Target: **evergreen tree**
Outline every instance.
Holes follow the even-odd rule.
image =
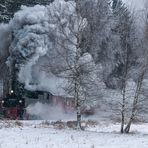
[[[7,22],[13,17],[14,13],[18,11],[20,9],[21,5],[29,6],[33,6],[38,4],[41,5],[46,5],[53,1],[54,0],[1,0],[0,3],[0,22]]]
[[[115,66],[112,71],[108,77],[107,81],[108,86],[114,88],[119,87],[118,83],[122,88],[122,84],[120,83],[123,76],[124,70],[126,63],[125,59],[125,55],[129,55],[128,56],[126,60],[128,60],[128,68],[130,69],[132,65],[134,65],[136,62],[136,54],[135,50],[136,42],[136,32],[134,24],[134,20],[130,12],[123,2],[120,0],[113,0],[112,7],[113,19],[112,36],[114,36],[116,40],[115,40],[113,44],[119,46],[117,46],[113,49],[115,54],[115,60],[114,62],[116,63]]]
[[[113,0],[112,5],[112,9],[115,10],[118,2],[118,0]]]

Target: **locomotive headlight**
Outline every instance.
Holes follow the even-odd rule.
[[[19,103],[22,103],[22,100],[19,100]]]
[[[2,100],[2,104],[4,104],[4,100]]]
[[[11,94],[15,93],[13,92],[15,91],[11,90]]]

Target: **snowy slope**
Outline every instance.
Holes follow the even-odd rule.
[[[23,127],[4,128],[4,127],[0,129],[0,147],[3,148],[120,148],[147,148],[148,146],[148,124],[138,125],[134,125],[132,128],[133,133],[128,135],[122,135],[118,133],[119,127],[121,127],[117,124],[109,124],[111,125],[101,123],[93,127],[89,128],[85,131],[81,132],[69,129],[55,129],[49,126],[48,128],[45,126],[38,126],[40,125],[38,121],[28,121],[23,123]],[[134,131],[137,127],[138,131]]]

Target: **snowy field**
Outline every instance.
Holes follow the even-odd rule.
[[[148,124],[143,124],[133,125],[132,128],[132,133],[127,135],[123,135],[118,132],[120,127],[119,124],[110,124],[100,123],[89,125],[85,130],[80,132],[72,129],[66,128],[62,128],[60,129],[50,125],[43,121],[32,121],[14,122],[9,123],[9,122],[5,123],[1,121],[0,128],[1,126],[0,133],[0,148],[148,148]]]

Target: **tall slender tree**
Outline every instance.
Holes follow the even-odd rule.
[[[113,33],[114,33],[117,35],[119,44],[120,45],[118,50],[118,54],[119,52],[117,59],[118,57],[119,62],[115,68],[117,70],[113,71],[114,75],[116,74],[119,79],[121,92],[122,92],[121,114],[121,133],[125,132],[124,131],[125,119],[126,100],[126,89],[127,81],[129,78],[129,72],[133,64],[136,63],[136,49],[135,51],[136,43],[136,38],[135,31],[134,20],[130,12],[123,2],[120,0],[113,0],[112,8],[113,12],[114,20],[115,20],[115,24],[113,29]]]

